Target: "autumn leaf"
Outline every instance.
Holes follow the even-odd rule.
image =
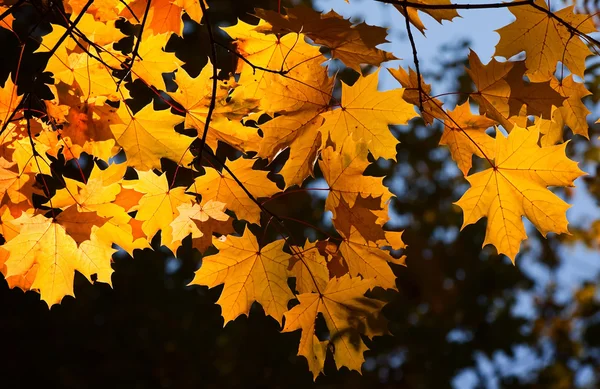
[[[272,34],[259,32],[260,28],[264,26],[264,22],[259,23],[258,26],[251,25],[240,21],[234,26],[222,28],[233,40],[238,50],[244,54],[244,58],[255,67],[249,66],[245,61],[240,61],[237,70],[240,74],[239,82],[242,87],[241,92],[247,98],[258,98],[262,96],[262,90],[265,86],[265,77],[267,73],[259,68],[268,69],[275,72],[282,71],[288,72],[299,64],[321,56],[318,48],[305,42],[303,34],[288,34],[282,37]],[[262,104],[261,108],[271,113],[269,104]]]
[[[124,104],[119,109],[118,114],[122,123],[111,124],[110,128],[117,142],[123,149],[127,156],[127,164],[141,170],[148,170],[161,167],[160,158],[168,158],[179,164],[187,164],[194,158],[189,151],[189,147],[194,138],[177,133],[173,127],[182,122],[182,118],[172,114],[168,110],[156,111],[151,105],[147,105],[135,114]]]
[[[235,213],[238,219],[243,219],[255,224],[260,224],[260,217],[261,211],[259,207],[245,192],[229,173],[225,171],[219,173],[216,169],[207,168],[205,174],[197,178],[188,190],[195,193],[202,194],[202,205],[212,200],[225,203],[227,208]],[[240,158],[234,161],[226,162],[229,168],[235,176],[239,178],[247,190],[256,198],[269,197],[280,191],[275,184],[267,178],[267,172],[252,169],[255,160]]]
[[[456,204],[462,208],[464,216],[462,228],[477,221],[483,217],[488,217],[484,246],[492,243],[500,253],[505,254],[514,262],[522,241],[527,238],[521,216],[526,216],[545,237],[550,232],[568,234],[566,212],[570,205],[548,190],[547,186],[573,186],[573,181],[585,173],[578,168],[576,163],[567,158],[565,154],[566,143],[556,146],[538,147],[539,132],[534,129],[528,130],[515,127],[509,136],[505,137],[498,131],[496,138],[496,157],[493,167],[467,177],[471,187]]]
[[[12,80],[10,73],[9,76],[0,90],[0,125],[5,125],[5,124],[13,112],[13,111],[19,104],[22,98],[22,96],[17,95],[17,89]]]
[[[195,198],[185,193],[185,187],[178,187],[170,188],[165,172],[159,176],[151,171],[138,171],[139,179],[125,184],[124,187],[132,189],[144,194],[139,201],[139,206],[136,214],[135,219],[143,222],[142,226],[142,230],[150,240],[160,229],[162,244],[170,248],[175,254],[179,244],[172,244],[179,242],[173,236],[173,230],[171,224],[179,215],[179,207],[183,204],[189,203]]]
[[[251,99],[240,99],[230,96],[230,85],[232,80],[219,82],[215,103],[216,108],[212,111],[210,124],[207,135],[206,142],[214,151],[217,147],[217,141],[224,142],[241,150],[255,149],[260,140],[255,128],[243,126],[239,120],[254,110],[258,102]],[[185,128],[196,128],[199,138],[203,136],[209,111],[212,91],[212,79],[213,70],[210,61],[197,77],[193,79],[183,68],[177,71],[175,80],[178,86],[178,91],[169,93],[185,110]]]
[[[359,196],[365,198],[370,196],[379,199],[380,209],[386,204],[392,195],[389,191],[382,183],[383,179],[378,177],[362,176],[369,163],[367,157],[368,151],[366,143],[356,143],[350,136],[344,143],[336,149],[329,147],[322,152],[319,164],[324,177],[329,187],[330,192],[327,198],[325,209],[334,212],[339,205],[342,199],[347,203],[349,207],[353,207]]]
[[[377,26],[372,26],[365,23],[353,24],[334,11],[322,14],[306,6],[300,6],[293,8],[286,8],[287,15],[272,11],[256,10],[259,17],[270,24],[258,26],[257,30],[263,32],[285,34],[293,33],[298,34],[304,34],[317,44],[327,47],[332,58],[341,60],[345,65],[360,72],[360,64],[368,64],[377,66],[386,61],[397,59],[393,54],[377,48],[378,45],[386,43],[387,29]]]
[[[368,148],[375,158],[381,157],[396,160],[396,146],[399,142],[390,131],[389,125],[407,124],[408,121],[417,115],[412,105],[405,102],[402,98],[403,90],[399,89],[382,92],[377,91],[378,77],[378,71],[368,76],[359,78],[353,86],[342,84],[342,99],[339,109],[321,114],[325,121],[321,129],[322,134],[328,134],[336,145],[342,145],[347,137],[351,137],[356,141],[362,141],[368,143]]]
[[[95,257],[84,255],[91,250],[83,251],[79,250],[75,241],[65,230],[62,226],[41,215],[34,216],[24,213],[21,217],[10,222],[20,226],[20,233],[2,247],[10,254],[5,264],[6,268],[6,277],[12,277],[36,272],[30,289],[39,290],[42,299],[50,306],[59,303],[65,295],[74,296],[73,287],[74,272],[78,271],[90,279],[93,273],[97,275],[97,281],[109,283],[112,272],[110,264],[110,255],[116,250],[110,249],[105,251],[98,262]]]
[[[480,112],[497,121],[510,131],[514,125],[525,127],[527,115],[533,115],[546,118],[550,118],[553,106],[559,107],[563,105],[565,98],[552,88],[549,81],[541,82],[527,82],[523,80],[526,70],[523,62],[499,62],[493,59],[486,65],[482,64],[477,54],[471,51],[469,55],[469,61],[470,67],[467,71],[477,87],[477,91],[470,96],[480,105]]]
[[[486,134],[486,130],[495,124],[495,121],[484,116],[476,115],[472,115],[468,99],[466,102],[456,107],[455,110],[448,112],[448,116],[444,122],[444,131],[440,140],[440,145],[446,145],[449,147],[452,157],[457,163],[460,170],[467,175],[472,165],[472,156],[475,155],[482,158],[494,159],[495,146],[493,138]]]
[[[243,314],[248,315],[252,304],[255,300],[261,304],[266,313],[274,318],[281,324],[282,317],[287,310],[287,303],[293,296],[287,285],[288,270],[290,255],[282,250],[284,244],[284,240],[275,241],[262,248],[258,245],[256,237],[246,228],[242,237],[229,236],[223,239],[214,238],[213,243],[219,251],[217,255],[205,257],[191,284],[205,285],[211,288],[221,284],[225,284],[221,296],[217,302],[221,307],[225,324]]]
[[[328,110],[334,80],[328,77],[326,68],[322,67],[319,60],[311,60],[296,67],[289,74],[289,81],[283,82],[275,75],[265,75],[265,96],[269,99],[272,110],[282,114],[259,126],[264,135],[259,143],[258,156],[272,160],[282,151],[289,147],[290,151],[289,157],[279,174],[283,175],[287,188],[294,185],[300,185],[308,176],[313,174],[313,167],[322,144],[323,137],[319,130],[324,120],[320,114]]]
[[[206,235],[212,236],[211,221],[223,222],[229,220],[229,216],[223,212],[226,204],[214,201],[208,201],[203,207],[199,204],[183,203],[178,207],[178,211],[179,215],[171,222],[172,234],[172,245],[179,246],[182,240],[191,234],[193,241]]]
[[[163,51],[170,36],[169,32],[161,34],[146,36],[141,42],[139,49],[139,55],[136,59],[132,67],[132,75],[134,79],[141,79],[147,84],[155,87],[158,89],[165,89],[165,85],[163,77],[163,73],[169,73],[174,71],[184,64],[172,53]]]
[[[549,14],[545,0],[535,0],[535,4],[540,8],[528,7],[511,7],[510,10],[516,18],[514,22],[498,30],[500,40],[496,47],[495,55],[509,58],[525,50],[527,73],[549,80],[554,73],[558,62],[562,62],[572,73],[580,77],[584,77],[585,58],[591,54],[590,50],[580,37],[573,34],[575,29],[584,35],[596,31],[592,18],[585,14],[575,14],[573,5]]]
[[[352,370],[360,371],[364,359],[363,354],[368,349],[361,338],[361,333],[370,338],[387,333],[386,322],[379,314],[384,302],[365,298],[364,293],[375,286],[372,279],[351,278],[347,275],[343,277],[330,280],[325,289],[317,293],[305,293],[297,296],[300,303],[285,314],[286,321],[283,332],[302,330],[298,354],[303,356],[308,360],[309,368],[315,378],[322,372],[326,354],[327,344],[331,343],[334,347],[334,359],[338,368],[345,366]],[[330,334],[330,341],[320,341],[315,333],[315,322],[320,312],[323,316]]]

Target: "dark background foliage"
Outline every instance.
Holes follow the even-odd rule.
[[[187,287],[202,258],[187,241],[174,258],[166,249],[136,251],[134,257],[114,255],[113,289],[104,284],[91,285],[81,276],[76,274],[76,299],[68,297],[49,310],[36,294],[9,289],[4,280],[0,281],[0,332],[3,357],[0,366],[0,385],[4,388],[54,387],[67,388],[190,388],[194,387],[245,388],[445,388],[451,386],[453,378],[468,368],[478,387],[535,388],[572,388],[583,371],[595,378],[600,372],[600,309],[593,284],[585,285],[571,298],[557,302],[553,285],[541,290],[533,279],[489,248],[481,249],[486,224],[481,222],[458,233],[463,216],[453,204],[466,189],[466,181],[448,166],[454,164],[446,150],[438,146],[442,129],[439,123],[427,128],[417,119],[410,126],[394,129],[399,139],[397,166],[380,161],[369,168],[370,175],[387,175],[386,184],[392,186],[399,198],[392,204],[407,243],[408,268],[393,268],[398,277],[399,294],[374,291],[390,301],[384,309],[392,336],[379,337],[370,342],[362,375],[343,369],[337,372],[331,358],[327,359],[326,374],[313,382],[305,360],[296,356],[300,332],[280,334],[278,324],[255,305],[250,318],[242,317],[224,327],[216,302],[221,288]],[[184,38],[172,38],[166,50],[175,51],[191,74],[197,74],[206,62],[208,47],[205,28],[188,21]],[[276,213],[305,220],[331,233],[328,224],[322,220],[323,200],[304,191],[270,202],[268,207]],[[562,260],[556,248],[579,240],[592,244],[591,239],[573,225],[574,235],[562,241],[553,236],[543,241],[536,232],[524,252],[555,275]],[[277,1],[209,1],[213,24],[234,25],[238,17],[251,23],[253,7],[276,9]],[[32,91],[41,99],[47,98],[49,75],[39,72],[40,55],[32,55],[36,43],[29,43],[20,67],[19,92]],[[440,64],[440,73],[425,74],[426,81],[454,80],[456,91],[469,92],[471,86],[463,71],[468,43],[444,49],[455,61]],[[52,12],[44,12],[47,2],[31,2],[37,6],[24,10],[16,28],[22,36],[37,24],[34,35],[48,30],[48,22],[61,23]],[[530,350],[532,365],[520,376],[494,363],[481,364],[502,352],[510,359],[518,348]],[[0,79],[4,81],[18,60],[18,44],[12,35],[0,30]],[[579,160],[597,160],[598,150],[582,139],[575,139],[568,149]],[[520,292],[530,292],[536,296],[528,318],[513,313]],[[140,83],[135,82],[133,92],[141,106],[153,99],[157,106],[165,104]],[[301,243],[306,234],[322,236],[300,224],[288,223],[294,238]],[[233,69],[234,59],[221,49],[218,64],[225,74]],[[594,65],[588,78],[590,90],[597,92],[599,83]],[[590,179],[585,183],[598,204],[598,180]],[[273,180],[285,153],[270,168]],[[232,157],[234,152],[223,147],[218,153]],[[346,70],[343,77],[349,80],[357,76]],[[173,165],[165,162],[165,167],[172,175]],[[56,161],[54,168],[70,170]],[[592,129],[591,137],[598,137],[598,131]]]

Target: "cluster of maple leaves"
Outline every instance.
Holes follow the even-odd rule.
[[[43,109],[32,110],[33,95],[20,95],[11,75],[0,90],[0,200],[1,232],[6,243],[0,247],[0,266],[9,286],[38,291],[50,307],[72,293],[75,270],[92,280],[111,284],[111,257],[117,246],[132,255],[135,249],[151,248],[149,242],[160,230],[160,242],[175,254],[188,236],[201,253],[213,245],[219,253],[205,256],[191,284],[224,287],[218,302],[226,323],[246,313],[255,301],[287,331],[302,330],[299,348],[315,378],[322,371],[329,344],[337,365],[360,371],[366,346],[361,338],[387,333],[381,310],[384,303],[367,295],[374,287],[397,289],[391,264],[404,265],[404,258],[393,257],[388,249],[403,250],[402,232],[385,230],[391,194],[381,178],[363,174],[374,157],[395,160],[398,142],[388,126],[406,124],[419,114],[428,125],[441,120],[446,128],[439,144],[446,145],[471,186],[457,204],[463,209],[465,226],[487,217],[486,244],[490,243],[513,260],[526,236],[522,219],[525,215],[542,234],[567,232],[566,209],[570,206],[549,190],[548,186],[570,186],[583,172],[565,154],[564,127],[587,138],[587,110],[581,100],[589,93],[581,82],[594,26],[589,15],[574,14],[573,7],[550,13],[544,1],[521,1],[510,9],[517,21],[501,29],[496,54],[508,59],[524,50],[526,59],[484,64],[471,52],[468,71],[476,88],[469,101],[448,111],[416,70],[388,69],[404,88],[378,92],[378,70],[347,86],[330,72],[329,62],[338,61],[360,73],[362,64],[377,68],[396,57],[376,46],[386,42],[386,29],[361,23],[353,24],[333,11],[323,15],[307,7],[288,8],[285,13],[257,9],[258,26],[241,22],[223,29],[234,41],[228,48],[239,61],[234,74],[219,78],[214,48],[218,43],[211,30],[212,56],[197,78],[190,77],[175,54],[164,50],[171,34],[183,35],[183,14],[211,29],[208,4],[190,0],[65,0],[64,25],[53,24],[51,32],[41,37],[36,51],[50,56],[44,70],[53,74],[52,100],[43,100]],[[305,243],[302,248],[288,243],[283,221],[264,206],[264,201],[305,183],[317,163],[328,186],[324,212],[330,210],[339,237]],[[419,9],[441,22],[458,16],[456,9],[426,7],[451,4],[449,0],[390,1],[422,33]],[[156,110],[151,103],[134,111],[127,85],[139,79],[169,103],[172,109]],[[96,163],[89,173],[72,179],[54,172],[50,157],[78,161],[83,152],[94,157]],[[266,244],[247,228],[239,235],[232,227],[233,218],[259,226],[265,212],[284,237]],[[205,147],[215,150],[220,141],[242,152],[242,157],[199,169]],[[280,172],[286,188],[279,188],[264,171],[253,168],[258,158],[272,161],[286,148],[290,153]],[[182,187],[160,170],[163,157],[195,171],[195,179]],[[113,45],[126,36],[115,24],[120,17],[139,27],[133,51],[126,54]],[[0,1],[1,27],[12,31],[14,9],[30,5],[23,1]],[[315,321],[322,314],[331,337],[320,341],[315,331]],[[473,156],[488,161],[490,168],[471,174]],[[174,73],[175,91],[167,91],[163,74]],[[51,191],[46,181],[51,177],[60,179],[61,189]],[[480,114],[471,113],[472,103],[479,105]],[[295,291],[290,288],[287,278],[295,278]]]

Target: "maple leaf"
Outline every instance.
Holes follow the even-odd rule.
[[[113,249],[104,250],[99,258],[87,255],[92,250],[86,250],[85,253],[78,249],[77,244],[64,228],[52,220],[41,215],[34,216],[29,214],[23,213],[21,217],[12,221],[12,223],[20,226],[19,234],[6,243],[2,248],[10,254],[5,263],[6,269],[6,277],[25,275],[31,272],[35,272],[31,288],[39,291],[42,299],[50,306],[59,303],[65,295],[73,296],[73,286],[74,272],[77,270],[91,280],[92,273],[97,275],[97,281],[109,283],[112,272],[110,264]]]
[[[388,219],[387,214],[387,207],[380,209],[380,199],[364,198],[359,196],[351,208],[342,197],[334,213],[333,225],[343,238],[335,254],[344,264],[351,276],[356,277],[360,275],[365,278],[372,278],[376,280],[378,286],[391,289],[397,289],[395,282],[396,278],[388,263],[404,264],[403,260],[398,260],[392,257],[389,252],[380,248],[386,246],[391,246],[395,249],[401,249],[405,247],[401,237],[402,233],[397,234],[388,231],[384,231],[382,227]]]
[[[470,175],[467,179],[471,186],[456,204],[462,208],[464,216],[462,228],[477,221],[483,217],[488,217],[484,246],[490,243],[497,248],[498,252],[506,255],[514,262],[521,243],[527,237],[521,216],[526,216],[545,237],[548,232],[568,233],[566,212],[570,205],[548,190],[547,186],[573,186],[573,181],[585,173],[577,167],[577,163],[567,158],[565,154],[566,144],[539,148],[538,144],[539,132],[534,128],[530,130],[515,127],[508,137],[504,137],[501,133],[497,131],[495,159],[494,166],[484,171]]]
[[[69,207],[64,211],[59,214],[56,218],[56,222],[63,226],[67,234],[71,236],[76,243],[80,244],[85,241],[90,239],[93,226],[99,228],[105,224],[108,220],[105,218],[101,217],[95,212],[81,212],[76,205],[74,205]]]
[[[293,275],[296,279],[296,290],[301,293],[309,293],[314,292],[318,293],[320,290],[324,290],[330,278],[329,272],[326,259],[320,252],[316,242],[312,242],[307,241],[303,247],[293,247],[291,252],[295,255],[290,259],[291,264],[290,268]]]
[[[260,142],[260,138],[254,128],[243,126],[239,120],[254,109],[257,105],[257,101],[250,99],[240,99],[233,97],[229,94],[229,86],[232,80],[220,81],[215,98],[215,108],[212,112],[210,124],[206,139],[206,144],[216,151],[218,141],[224,142],[241,150],[256,149],[256,145]],[[178,86],[178,90],[168,94],[186,110],[185,123],[185,128],[195,128],[201,138],[206,125],[212,95],[212,65],[210,61],[202,70],[198,77],[192,79],[183,68],[177,71],[175,80]]]
[[[16,204],[23,202],[31,203],[29,200],[33,191],[32,185],[33,179],[33,175],[29,173],[21,173],[15,168],[16,163],[8,161],[1,157],[0,158],[0,204],[10,201],[11,203]]]
[[[248,98],[256,98],[261,97],[264,86],[266,72],[258,68],[268,69],[276,72],[281,71],[289,71],[299,64],[321,56],[318,48],[305,42],[303,34],[288,34],[282,37],[276,35],[258,32],[265,22],[261,22],[257,27],[238,20],[236,26],[221,28],[233,39],[235,44],[246,60],[256,67],[251,67],[245,61],[240,61],[237,72],[241,73],[239,80],[243,95]],[[268,112],[271,112],[269,105],[261,102],[261,108]]]
[[[188,148],[194,139],[176,132],[174,126],[182,122],[182,117],[171,114],[169,110],[156,111],[151,105],[147,105],[134,115],[126,105],[122,104],[117,112],[122,123],[110,124],[110,128],[117,142],[124,150],[127,156],[127,164],[141,170],[148,170],[161,167],[160,158],[167,158],[183,165],[190,163],[193,158]]]
[[[469,61],[470,67],[467,71],[477,87],[477,91],[471,95],[475,101],[479,103],[481,113],[486,113],[488,117],[495,119],[510,131],[515,124],[524,127],[527,115],[532,115],[550,118],[553,106],[559,107],[563,105],[565,98],[552,88],[549,81],[541,82],[525,82],[523,79],[526,69],[523,61],[501,63],[493,59],[486,65],[482,64],[477,54],[471,51],[469,55]]]
[[[321,114],[325,119],[325,123],[321,128],[321,132],[330,136],[334,143],[338,145],[343,144],[346,138],[351,137],[356,141],[361,140],[367,143],[369,150],[375,158],[381,157],[396,160],[396,146],[399,142],[393,135],[388,126],[392,124],[404,124],[417,115],[412,105],[402,101],[403,89],[398,89],[382,92],[377,92],[378,76],[378,71],[368,76],[359,78],[352,87],[342,83],[342,98],[339,109]]]
[[[333,212],[335,217],[335,211],[342,199],[347,203],[349,207],[353,207],[359,196],[365,198],[370,196],[374,198],[378,198],[382,208],[384,204],[388,202],[392,195],[389,191],[382,183],[383,179],[378,177],[362,176],[369,163],[367,157],[368,151],[367,146],[364,142],[357,143],[349,136],[344,143],[336,149],[332,147],[328,147],[322,152],[319,164],[324,177],[329,187],[330,192],[326,201],[325,209]]]
[[[116,244],[131,254],[134,249],[141,249],[150,247],[147,238],[134,237],[134,227],[130,224],[132,219],[126,212],[131,209],[122,207],[126,203],[125,196],[134,198],[136,206],[142,196],[135,196],[126,189],[122,188],[121,182],[126,170],[126,164],[111,164],[104,171],[94,166],[86,184],[72,179],[64,178],[66,187],[57,191],[46,205],[66,209],[76,204],[79,212],[94,213],[108,221],[97,226],[101,227],[96,231],[96,235],[109,244]]]
[[[309,367],[315,379],[322,372],[326,354],[327,344],[331,343],[334,347],[334,358],[338,368],[345,366],[352,370],[360,371],[361,366],[364,361],[363,353],[368,349],[359,335],[363,334],[370,338],[387,333],[385,320],[379,315],[384,303],[380,301],[364,297],[365,292],[374,287],[376,283],[371,279],[363,280],[346,276],[339,278],[334,278],[328,282],[326,288],[318,293],[306,293],[296,296],[301,303],[284,314],[286,319],[283,332],[302,330],[298,354],[304,356],[308,361]],[[330,341],[320,341],[315,333],[315,323],[318,313],[322,314],[330,334]]]
[[[212,235],[211,223],[210,218],[214,221],[223,222],[229,220],[229,216],[223,212],[226,204],[215,201],[209,201],[203,206],[197,204],[183,203],[178,208],[179,215],[171,222],[172,234],[172,245],[179,246],[184,238],[191,234],[192,241],[204,236],[205,234]]]
[[[95,0],[88,9],[87,12],[93,15],[95,19],[104,22],[118,19],[118,12],[120,1],[118,0]],[[65,10],[72,15],[79,15],[82,11],[88,0],[66,0]]]
[[[187,190],[202,195],[202,205],[212,200],[225,203],[227,208],[235,213],[238,219],[243,219],[255,224],[260,224],[260,215],[261,211],[258,205],[247,195],[243,189],[233,178],[227,171],[219,172],[215,169],[207,168],[204,175],[196,178],[194,182]],[[252,169],[255,160],[239,158],[237,160],[228,162],[227,165],[234,175],[239,178],[247,190],[256,198],[269,197],[280,191],[274,182],[270,181],[267,177],[267,172]]]
[[[328,77],[326,68],[320,66],[320,61],[315,59],[302,64],[294,68],[289,74],[289,82],[283,81],[275,75],[269,74],[265,76],[265,96],[269,99],[272,110],[282,114],[259,126],[264,134],[257,154],[263,158],[274,159],[280,152],[289,147],[290,155],[280,173],[286,182],[286,188],[295,185],[300,185],[308,175],[312,175],[318,151],[322,148],[322,137],[319,129],[325,119],[319,115],[328,109],[334,80]]]
[[[545,0],[535,0],[535,4],[542,9],[531,7],[511,7],[510,10],[516,18],[514,22],[498,30],[500,40],[496,47],[495,55],[509,58],[525,50],[526,56],[525,64],[528,70],[528,74],[537,75],[547,80],[554,74],[558,61],[562,62],[573,74],[583,77],[585,68],[585,58],[591,54],[590,50],[580,37],[573,35],[573,28],[584,34],[595,32],[596,29],[590,15],[582,14],[574,14],[574,4],[553,13],[554,17],[549,13],[542,10],[548,10]]]
[[[132,67],[132,76],[134,80],[139,78],[147,84],[155,87],[159,89],[165,89],[165,85],[162,73],[170,73],[181,67],[184,63],[176,57],[174,53],[165,52],[164,49],[170,36],[169,32],[155,35],[145,36],[142,40],[139,46],[139,56],[137,56]]]
[[[18,106],[22,99],[22,96],[17,95],[17,87],[13,82],[10,73],[2,88],[0,88],[0,125],[4,125],[10,117],[17,106]]]
[[[299,6],[294,8],[286,8],[287,15],[282,15],[274,11],[256,10],[257,16],[269,23],[268,25],[259,25],[258,31],[283,34],[293,33],[305,35],[317,44],[325,46],[330,50],[331,58],[340,60],[347,66],[360,72],[360,64],[368,64],[378,66],[383,62],[396,59],[392,54],[375,47],[386,42],[387,30],[381,27],[368,25],[365,23],[353,24],[334,11],[322,14],[306,6]]]
[[[85,13],[77,25],[77,27],[85,36],[88,40],[102,46],[116,42],[125,37],[125,35],[119,29],[115,27],[115,20],[110,20],[105,23],[97,20],[90,13]]]
[[[159,176],[151,171],[138,171],[139,179],[125,184],[123,186],[137,191],[144,194],[139,201],[139,206],[136,214],[135,219],[143,222],[141,229],[150,240],[161,229],[161,240],[162,244],[170,248],[175,254],[180,242],[173,238],[173,230],[171,224],[179,215],[179,208],[182,204],[189,203],[195,198],[185,193],[185,187],[178,187],[170,188],[165,172]]]
[[[590,111],[586,108],[581,99],[592,94],[586,88],[584,84],[574,81],[573,76],[569,75],[564,80],[560,81],[553,77],[550,81],[550,85],[566,99],[561,107],[558,108],[562,120],[574,133],[589,139],[588,134],[588,124],[586,118]],[[557,113],[553,110],[552,117]],[[562,130],[560,139],[562,141]]]
[[[287,284],[288,270],[290,254],[283,252],[284,240],[279,240],[260,248],[255,236],[246,228],[242,237],[230,236],[222,239],[214,238],[213,243],[220,252],[216,255],[204,257],[200,268],[190,284],[205,285],[211,288],[224,283],[224,288],[217,303],[221,306],[225,324],[243,314],[248,316],[252,303],[256,301],[261,304],[266,314],[272,316],[281,324],[282,317],[287,310],[287,302],[294,297]]]
[[[472,156],[475,155],[482,158],[494,159],[495,146],[493,138],[486,134],[486,130],[495,124],[495,121],[484,116],[472,115],[468,99],[466,102],[456,107],[455,110],[448,112],[448,117],[444,122],[444,131],[440,140],[440,145],[447,145],[450,149],[452,157],[457,163],[460,170],[467,175],[472,165]]]

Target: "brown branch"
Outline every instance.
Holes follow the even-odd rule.
[[[69,35],[72,34],[73,30],[81,20],[84,15],[90,6],[93,4],[94,0],[88,0],[84,6],[79,14],[73,22],[66,30],[54,46],[49,52],[49,57],[52,57],[56,51],[62,44]]]
[[[467,4],[432,4],[418,3],[402,0],[375,0],[380,2],[390,4],[418,9],[445,10],[472,9],[488,9],[509,8],[533,4],[533,0],[522,0],[511,2],[507,2],[483,4],[479,3]]]
[[[203,0],[198,0],[203,13],[203,16],[209,38],[210,48],[210,59],[212,63],[212,83],[211,98],[203,132],[201,139],[199,148],[200,148],[199,160],[201,162],[212,117],[216,104],[216,100],[218,81],[217,54],[216,49],[216,45],[212,29],[212,25],[208,14],[206,5]],[[224,163],[222,167],[226,167]],[[242,185],[242,189],[246,190]]]
[[[142,36],[144,31],[151,3],[151,0],[147,0],[147,2],[142,21],[134,49],[133,50],[131,58],[126,62],[129,68],[126,74],[121,78],[117,84],[117,90],[119,90],[120,85],[124,80],[131,72],[135,62],[136,57],[140,57],[140,59],[144,60],[139,55],[139,48],[142,40]]]
[[[412,50],[413,59],[416,70],[418,90],[419,94],[419,108],[422,113],[423,111],[423,90],[421,82],[422,78],[421,74],[420,69],[417,50],[413,35],[411,29],[411,23],[409,14],[406,6],[405,5],[404,10],[406,24],[406,28],[409,40]]]

